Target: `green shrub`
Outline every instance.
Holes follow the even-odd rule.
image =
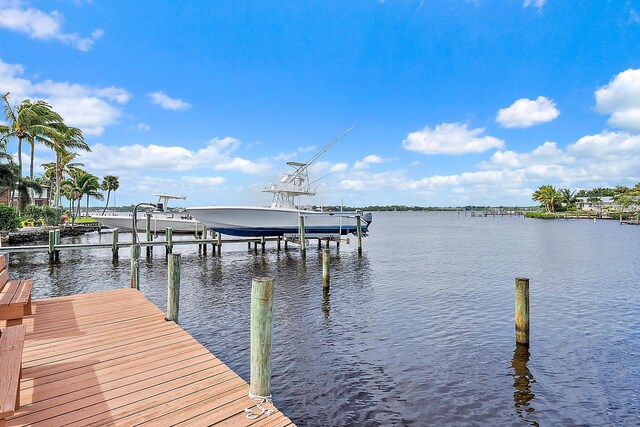
[[[0,204],[0,230],[8,230],[12,231],[18,229],[19,225],[18,215],[14,207],[2,204]]]
[[[55,226],[59,225],[60,221],[61,212],[57,209],[48,206],[44,206],[40,209],[42,209],[42,218],[44,222],[44,225],[51,226]]]
[[[60,220],[60,215],[59,211],[48,206],[42,206],[28,205],[22,212],[24,218],[24,222],[29,225],[42,225],[55,226],[59,224]]]
[[[564,213],[560,213],[540,212],[526,212],[525,214],[526,218],[550,219],[562,218],[566,217]]]

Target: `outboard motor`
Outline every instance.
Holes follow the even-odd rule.
[[[363,213],[362,218],[366,223],[368,228],[368,226],[372,221],[372,213],[370,212],[366,212],[368,213]]]

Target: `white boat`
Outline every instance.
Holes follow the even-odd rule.
[[[301,223],[304,222],[304,231],[306,236],[316,235],[329,236],[357,233],[357,224],[360,217],[361,235],[366,235],[372,218],[371,214],[358,211],[352,212],[324,212],[300,208],[299,196],[313,196],[316,192],[309,186],[308,167],[330,148],[340,137],[347,133],[349,129],[329,143],[307,163],[290,162],[286,163],[294,168],[293,172],[284,174],[280,182],[262,191],[274,194],[270,207],[220,206],[189,207],[186,210],[208,229],[228,235],[249,237],[268,236],[299,235],[301,230]],[[294,202],[298,196],[298,205]]]
[[[163,203],[164,212],[153,212],[151,219],[151,228],[154,234],[160,233],[164,233],[167,227],[171,227],[174,233],[195,233],[198,229],[202,230],[202,226],[186,211],[175,212],[167,210],[169,200],[184,200],[186,196],[178,196],[162,194],[152,194],[158,198],[158,203]],[[133,221],[133,214],[129,212],[116,212],[103,215],[92,215],[92,218],[98,222],[110,228],[117,228],[122,231],[132,231]],[[136,228],[140,231],[146,230],[146,214],[138,211]]]

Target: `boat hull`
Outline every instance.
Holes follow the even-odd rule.
[[[171,227],[174,233],[195,233],[198,226],[200,230],[202,227],[195,219],[182,219],[179,214],[172,217],[161,215],[153,214],[151,220],[151,229],[154,234],[160,233],[164,233],[167,227]],[[117,228],[122,231],[132,231],[133,219],[132,214],[127,215],[96,215],[91,217],[96,221],[110,228]],[[143,213],[138,215],[136,226],[138,231],[142,232],[146,230],[146,215]]]
[[[347,213],[336,213],[299,210],[282,208],[240,207],[225,206],[187,207],[188,212],[207,228],[228,235],[244,237],[279,236],[299,233],[300,217],[304,217],[306,235],[344,235],[357,232],[357,221],[355,212]],[[362,234],[367,234],[368,222],[362,220],[361,227]]]

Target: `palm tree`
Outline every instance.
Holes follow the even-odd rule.
[[[539,189],[534,192],[532,196],[532,199],[540,202],[545,208],[549,212],[555,212],[555,206],[559,199],[559,194],[557,190],[551,185],[544,185],[539,187]]]
[[[45,145],[53,150],[56,155],[55,172],[55,204],[57,208],[60,203],[60,186],[63,176],[62,157],[68,157],[71,149],[79,149],[91,152],[90,147],[85,143],[84,138],[80,129],[74,127],[70,127],[61,123],[56,126],[56,132],[51,140],[43,142]],[[71,158],[75,158],[78,154],[72,153],[75,155]]]
[[[559,192],[559,201],[565,204],[566,210],[568,211],[572,205],[576,203],[577,199],[576,195],[577,191],[572,191],[569,189],[560,189]]]
[[[17,107],[13,108],[9,101],[9,93],[1,94],[5,119],[7,123],[6,127],[1,130],[2,136],[2,143],[6,144],[9,138],[14,137],[18,139],[18,164],[21,172],[22,170],[22,144],[25,140],[31,145],[30,179],[33,179],[33,170],[34,148],[34,143],[44,143],[51,144],[52,138],[56,135],[57,131],[56,127],[62,124],[62,117],[54,111],[49,104],[44,101],[40,100],[32,102],[28,99],[23,100]]]
[[[30,178],[25,176],[17,180],[14,189],[18,195],[18,214],[31,202],[31,193],[37,193],[41,194],[44,188],[36,181]]]
[[[61,183],[61,192],[64,196],[69,202],[69,213],[72,219],[72,226],[75,224],[76,212],[74,207],[78,192],[77,192],[75,183],[75,179],[73,177],[65,180]]]
[[[87,196],[87,201],[86,214],[88,217],[89,203],[90,197],[93,197],[99,200],[103,200],[104,198],[102,194],[98,191],[100,188],[98,177],[89,173],[83,172],[79,172],[75,177],[75,184],[79,194],[79,200],[85,195]],[[78,217],[80,213],[80,200],[78,203]]]
[[[117,176],[109,175],[105,175],[101,184],[101,189],[108,192],[107,195],[107,200],[104,208],[102,214],[104,215],[109,203],[110,195],[111,191],[116,191],[119,187],[119,180]]]
[[[60,192],[61,184],[64,179],[80,172],[85,172],[82,168],[85,164],[78,162],[73,162],[74,159],[79,156],[79,154],[61,149],[56,152],[56,161],[44,163],[41,165],[45,170],[44,174],[56,183],[55,205],[59,207],[61,204],[61,196]]]

